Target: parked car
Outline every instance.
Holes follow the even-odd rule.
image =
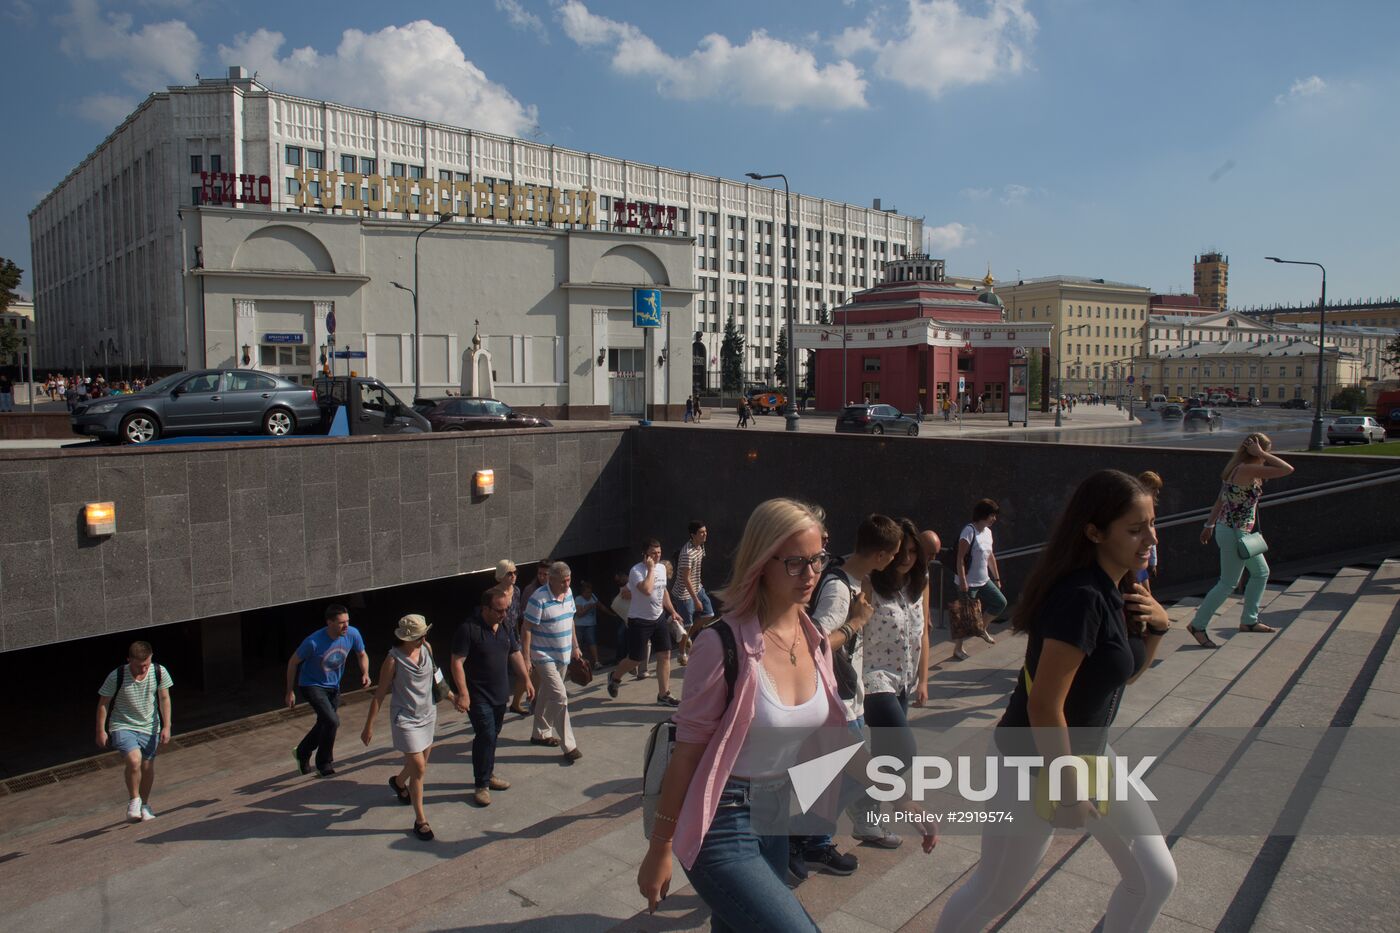
[[[387,386],[374,377],[351,376],[319,376],[312,382],[317,391],[325,422],[328,427],[332,425],[338,408],[345,407],[348,432],[352,435],[408,434],[430,433],[432,429],[427,419],[400,400]]]
[[[1154,394],[1151,398],[1147,406],[1149,410],[1154,409],[1159,409],[1166,404],[1167,404],[1168,400],[1166,396],[1162,394]]]
[[[1327,439],[1329,444],[1334,445],[1342,443],[1358,443],[1369,444],[1373,442],[1385,442],[1386,431],[1375,418],[1368,416],[1343,416],[1335,419],[1327,428]]]
[[[1184,408],[1188,411],[1203,407],[1204,403],[1201,399],[1195,396],[1192,396],[1185,401]]]
[[[903,434],[914,437],[918,432],[918,425],[913,417],[903,414],[891,405],[879,404],[845,406],[838,416],[835,428],[837,433]]]
[[[286,436],[319,424],[322,418],[315,389],[276,375],[249,369],[184,371],[157,381],[136,394],[104,397],[79,405],[69,417],[74,433],[129,444],[144,444],[163,436],[260,433],[272,436]]]
[[[1282,402],[1280,407],[1284,409],[1310,409],[1311,405],[1310,400],[1303,398],[1291,398]]]
[[[1180,418],[1183,417],[1183,407],[1179,404],[1171,403],[1167,403],[1160,409],[1160,416],[1164,419]]]
[[[1216,409],[1209,407],[1202,406],[1186,410],[1183,420],[1183,429],[1189,430],[1204,427],[1213,432],[1222,425],[1222,417]]]
[[[1250,407],[1259,407],[1263,404],[1260,399],[1256,397],[1250,397],[1245,404],[1246,404]]]
[[[420,398],[414,402],[414,410],[428,420],[434,432],[478,430],[509,428],[535,428],[552,426],[550,420],[520,413],[496,399],[481,397],[445,397],[441,398]]]
[[[1184,404],[1184,400],[1181,396],[1173,395],[1166,398],[1167,403],[1179,405]]]

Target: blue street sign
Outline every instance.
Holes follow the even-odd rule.
[[[662,297],[660,289],[644,289],[638,288],[633,290],[634,327],[661,327],[661,307]]]
[[[326,322],[326,327],[329,334],[334,335],[336,328],[336,320],[334,310],[332,309],[327,313]]]
[[[1130,374],[1127,378],[1127,383],[1132,385],[1135,381],[1134,376]]]
[[[262,342],[268,344],[305,344],[305,333],[265,333],[262,338]]]
[[[334,357],[340,359],[364,359],[368,356],[365,350],[339,350],[334,352]]]

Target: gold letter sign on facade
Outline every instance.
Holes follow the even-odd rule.
[[[596,194],[590,189],[575,190],[498,181],[494,186],[481,182],[436,180],[298,168],[294,174],[299,187],[294,202],[297,207],[321,207],[328,210],[338,207],[344,212],[384,211],[423,216],[453,214],[457,216],[536,224],[574,224],[590,228],[596,221]],[[312,196],[311,183],[318,185],[319,195]]]

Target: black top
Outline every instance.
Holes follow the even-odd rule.
[[[510,698],[509,655],[522,649],[513,626],[501,622],[493,632],[478,613],[470,620],[460,625],[454,634],[452,649],[453,657],[464,657],[464,672],[467,682],[468,694],[473,704],[482,703],[489,706],[505,705]]]
[[[1101,567],[1096,565],[1066,575],[1051,589],[1029,632],[1025,664],[1033,682],[1046,637],[1076,646],[1086,654],[1072,681],[1064,704],[1072,751],[1079,755],[1101,753],[1123,688],[1145,660],[1145,644],[1142,638],[1128,636],[1122,593]],[[1024,674],[1018,671],[1016,684],[997,732],[997,744],[1006,754],[1037,754],[1029,728],[1028,697]]]

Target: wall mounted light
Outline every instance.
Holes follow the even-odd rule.
[[[475,471],[473,479],[473,492],[475,496],[484,497],[493,494],[494,490],[494,469],[484,469]]]
[[[244,366],[248,366],[251,361],[251,353],[250,355],[251,348],[249,344],[246,343],[242,345],[242,362]]]
[[[89,537],[98,537],[115,534],[116,529],[116,516],[114,502],[95,502],[85,504],[84,509],[86,532]]]
[[[605,364],[607,351],[606,347],[601,348],[596,359],[596,366],[601,367]]]

